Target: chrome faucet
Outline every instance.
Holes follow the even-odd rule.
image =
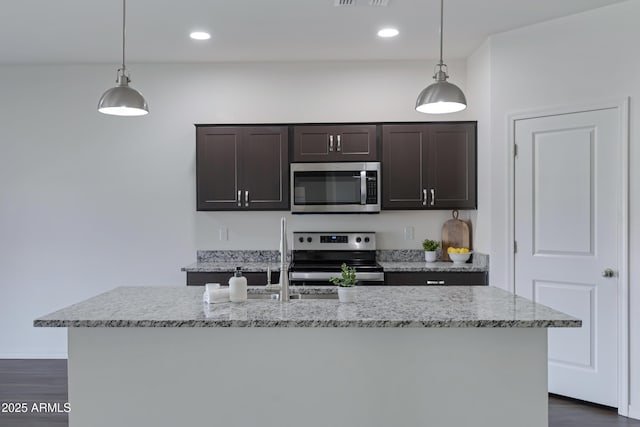
[[[281,217],[281,232],[280,253],[281,257],[280,274],[280,278],[279,282],[280,288],[279,300],[282,302],[289,302],[290,299],[289,294],[289,281],[288,276],[287,253],[286,217]]]

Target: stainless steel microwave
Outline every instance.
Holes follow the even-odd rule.
[[[337,162],[333,163],[291,163],[291,181],[292,213],[379,213],[381,208],[380,197],[380,187],[381,183],[380,174],[380,162]]]

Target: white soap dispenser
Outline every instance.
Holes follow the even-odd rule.
[[[229,278],[229,297],[231,302],[242,302],[247,300],[247,278],[242,276],[241,267],[236,267],[236,271],[233,277]]]

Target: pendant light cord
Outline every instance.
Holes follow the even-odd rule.
[[[122,39],[122,66],[123,74],[125,71],[125,46],[126,30],[125,32],[126,24],[126,0],[123,0],[123,18]]]
[[[441,6],[440,27],[440,60],[439,65],[442,66],[444,65],[443,60],[443,4],[444,0],[441,0]]]

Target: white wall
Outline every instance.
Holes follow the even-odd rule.
[[[169,65],[165,64],[132,65],[132,86],[142,91],[150,103],[151,115],[141,118],[117,118],[97,114],[96,106],[101,93],[114,84],[116,66],[0,66],[0,357],[65,357],[66,350],[65,330],[32,328],[32,319],[119,285],[183,285],[186,277],[179,268],[195,261],[196,249],[276,249],[280,212],[233,213],[195,212],[195,123],[265,123],[435,120],[414,111],[416,95],[431,81],[433,62],[254,63]],[[374,215],[290,216],[290,229],[371,229],[380,232],[380,248],[417,248],[424,237],[438,238],[449,212],[402,212]],[[465,89],[465,61],[449,61],[451,80]],[[444,120],[469,120],[475,117],[466,112],[437,118]],[[403,226],[415,226],[415,241],[404,241]],[[219,226],[229,227],[230,241],[217,241]],[[487,173],[481,164],[479,174]]]
[[[492,206],[491,197],[492,193],[491,176],[491,117],[490,112],[491,102],[491,48],[490,41],[486,40],[467,60],[467,88],[466,95],[470,110],[466,113],[478,120],[478,148],[477,152],[479,169],[477,184],[478,188],[478,210],[470,212],[471,219],[475,226],[473,230],[475,245],[475,250],[490,254],[492,241],[491,236]]]
[[[631,365],[631,414],[640,419],[640,310],[640,268],[637,261],[640,256],[640,142],[639,130],[640,116],[636,101],[640,96],[640,57],[637,53],[637,45],[640,38],[640,27],[637,23],[640,12],[640,1],[629,1],[623,3],[493,36],[490,40],[491,134],[491,251],[491,278],[494,285],[507,287],[511,280],[507,275],[506,262],[512,243],[507,241],[507,167],[510,160],[507,135],[507,115],[555,107],[588,104],[599,101],[631,97],[630,125],[630,249]]]

